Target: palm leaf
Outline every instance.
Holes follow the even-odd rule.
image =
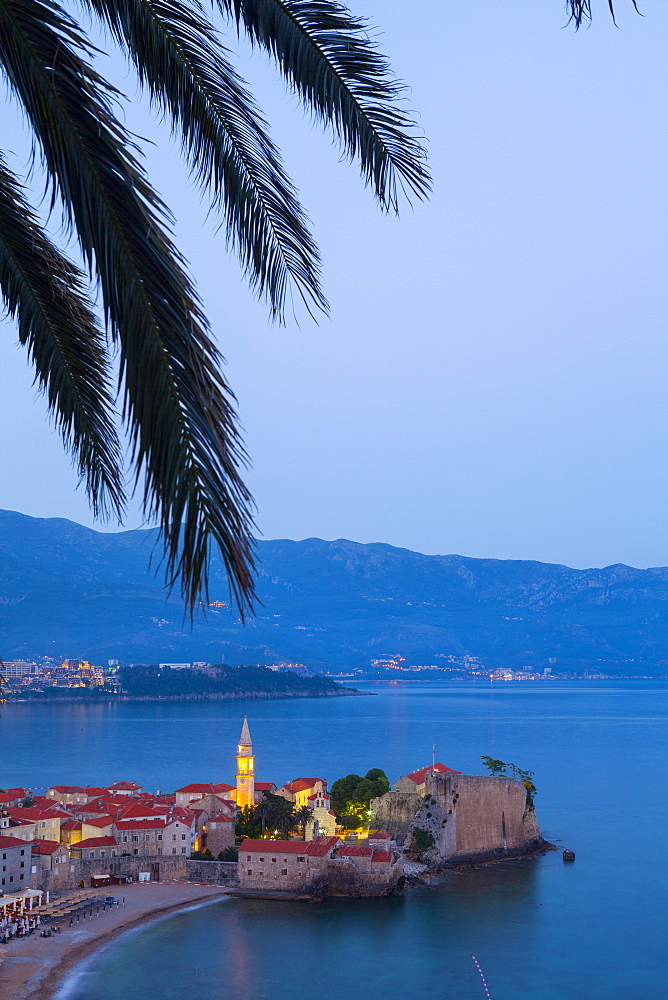
[[[423,198],[431,188],[423,147],[416,136],[414,118],[399,104],[404,88],[391,74],[386,60],[369,38],[367,25],[335,0],[218,0],[219,7],[246,31],[252,43],[264,48],[275,58],[280,68],[305,105],[311,109],[320,122],[331,125],[349,158],[359,160],[363,176],[385,209],[397,211],[400,192]]]
[[[95,514],[122,516],[125,504],[122,476],[121,452],[116,431],[106,344],[86,295],[84,277],[47,237],[26,201],[21,187],[0,154],[0,289],[9,315],[17,320],[19,340],[27,349],[36,372],[36,380],[44,393],[66,448],[73,455],[79,474],[83,478]]]
[[[251,603],[253,594],[250,498],[238,471],[244,455],[235,421],[233,398],[220,372],[220,358],[210,338],[199,300],[164,224],[167,213],[130,148],[129,137],[112,113],[112,91],[79,53],[90,51],[76,23],[52,0],[4,0],[0,5],[0,63],[33,128],[50,178],[54,178],[67,220],[74,227],[84,259],[99,279],[107,324],[120,347],[120,374],[125,390],[124,414],[130,429],[136,475],[144,480],[144,511],[157,519],[165,549],[167,574],[172,585],[178,578],[190,613],[207,591],[211,540],[219,545],[233,595],[242,613]]]
[[[568,0],[567,4],[567,8],[569,12],[569,20],[574,22],[576,29],[580,27],[583,22],[592,20],[591,0]],[[610,14],[614,23],[616,24],[613,0],[608,0],[608,6]],[[635,10],[639,14],[637,0],[630,0]]]
[[[274,316],[281,318],[291,278],[304,299],[326,310],[327,304],[320,286],[320,260],[301,206],[264,121],[246,87],[230,63],[214,29],[197,0],[175,4],[166,0],[81,0],[101,17],[132,61],[140,79],[175,128],[179,130],[190,166],[202,187],[212,190],[214,207],[224,214],[228,240],[238,251],[252,286],[268,298]]]

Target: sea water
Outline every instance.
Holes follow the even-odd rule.
[[[409,997],[452,1000],[486,997],[472,952],[482,967],[492,1000],[642,1000],[667,996],[668,889],[666,871],[668,683],[661,681],[536,682],[365,685],[370,697],[312,700],[3,706],[0,712],[0,785],[42,789],[53,783],[104,784],[126,777],[151,791],[172,789],[191,781],[233,781],[235,744],[244,714],[249,715],[258,779],[280,783],[298,776],[337,777],[382,766],[391,779],[430,763],[433,744],[439,761],[464,772],[481,773],[480,756],[484,753],[535,771],[537,813],[543,834],[560,848],[536,860],[514,861],[448,874],[433,885],[390,899],[328,901],[316,904],[230,899],[158,921],[111,944],[66,985],[67,1000],[139,1000],[196,996],[288,1000],[304,992],[326,1000],[402,1000]],[[577,852],[574,864],[561,861],[564,846]]]

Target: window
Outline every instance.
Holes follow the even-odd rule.
[[[148,834],[145,834],[144,837],[144,841],[149,841],[149,839],[150,839]]]
[[[127,843],[127,835],[124,835],[123,838],[123,843]]]
[[[259,859],[260,863],[264,863],[265,859],[263,857],[259,857],[261,858]]]
[[[184,854],[186,853],[186,848],[184,847],[181,848],[181,853]]]
[[[298,863],[305,863],[306,859],[305,857],[298,857],[297,859]]]
[[[175,848],[176,847],[172,848],[172,853],[174,856],[177,852],[177,849]]]
[[[252,869],[247,869],[247,873],[248,875],[252,875]],[[3,878],[3,885],[5,880]]]
[[[138,835],[133,835],[133,842],[138,842]]]
[[[272,863],[276,863],[277,859],[276,858],[272,858]]]
[[[10,883],[13,882],[14,878],[15,877],[11,876],[9,878]]]
[[[24,856],[25,852],[23,849],[20,851],[20,855],[23,856]]]
[[[160,846],[157,850],[157,854],[160,855],[162,855],[163,852],[161,847]]]
[[[93,852],[89,852],[89,859],[94,859],[95,857],[95,853]]]
[[[186,835],[184,834],[182,834],[181,837],[182,840],[186,840]]]
[[[247,855],[247,862],[250,862],[252,860],[250,855]]]
[[[20,868],[24,868],[25,866],[25,861],[21,861],[20,864]]]
[[[1,884],[4,885],[6,882],[6,878],[3,877],[2,880]]]
[[[287,875],[288,873],[288,869],[286,868],[287,869],[282,869],[282,875]]]
[[[172,841],[176,841],[176,839],[177,839],[175,834],[173,834],[172,837]]]
[[[163,837],[162,833],[157,835],[157,840],[160,841],[162,841]]]

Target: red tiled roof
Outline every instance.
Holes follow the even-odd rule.
[[[295,840],[289,841],[280,841],[256,839],[247,839],[242,842],[239,848],[239,852],[247,851],[254,852],[262,852],[278,854],[303,854],[307,853],[307,848],[310,846],[308,842]]]
[[[297,778],[283,786],[293,793],[306,790],[315,786],[319,782],[325,785],[325,780],[317,778]]]
[[[373,834],[370,834],[368,839],[371,840],[385,839],[390,840],[391,838],[390,834],[384,830],[380,830]]]
[[[165,818],[155,818],[152,819],[119,820],[116,824],[117,831],[125,831],[139,829],[164,828],[168,822]]]
[[[64,786],[52,786],[46,791],[53,792],[57,792],[67,794],[83,793],[87,790],[81,786]]]
[[[68,820],[61,823],[61,831],[70,831],[81,830],[82,826],[82,822],[74,818]]]
[[[70,819],[70,815],[55,807],[47,809],[43,808],[27,807],[29,808],[18,807],[9,810],[11,818],[19,818],[31,820],[42,820],[60,818]]]
[[[376,850],[378,851],[374,851],[372,858],[372,862],[391,862],[392,858],[391,852],[387,851],[380,851]]]
[[[86,825],[103,827],[108,826],[114,823],[114,817],[107,815],[103,816],[97,817],[92,817],[85,820]]]
[[[256,790],[265,791],[270,791],[277,786],[272,782],[255,782],[254,786]]]
[[[333,837],[321,837],[309,844],[306,853],[310,856],[319,857],[323,857],[338,844],[340,843],[340,838],[335,836]]]
[[[229,816],[220,814],[217,814],[210,817],[208,822],[222,822],[235,823],[235,819]]]
[[[133,790],[140,791],[142,787],[135,783],[126,781],[118,781],[107,787],[106,791],[135,791]]]
[[[70,850],[88,849],[108,846],[113,847],[117,846],[115,839],[110,836],[104,837],[87,838],[71,846]]]
[[[215,794],[221,792],[234,790],[234,786],[228,784],[224,783],[192,783],[177,789],[175,794],[181,794],[190,793]]]
[[[102,787],[92,787],[86,786],[83,790],[89,798],[95,797],[102,796],[106,795],[108,790]]]
[[[374,849],[366,845],[343,845],[337,849],[337,855],[341,856],[358,857],[373,857]]]
[[[61,843],[54,841],[37,839],[32,841],[32,853],[42,855],[50,855],[52,854],[61,847]]]
[[[31,826],[35,825],[36,820],[29,820],[25,819],[17,818],[10,816],[11,825],[16,827],[23,826]]]
[[[25,848],[29,846],[29,842],[14,837],[1,835],[0,838],[0,850],[3,849],[17,847],[21,846],[21,847]]]
[[[461,772],[452,769],[440,763],[437,763],[433,766],[428,766],[405,776],[419,785],[425,782],[426,775],[434,771],[437,773],[451,773],[460,774]]]

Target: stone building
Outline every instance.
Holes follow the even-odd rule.
[[[0,835],[0,893],[7,893],[17,892],[30,887],[31,867],[31,844],[16,837]]]
[[[441,763],[437,762],[430,766],[418,770],[400,778],[393,784],[394,791],[401,792],[416,793],[420,795],[425,795],[426,782],[427,777],[435,773],[461,773],[452,769]]]
[[[150,819],[128,820],[118,820],[115,825],[115,842],[119,848],[119,853],[134,855],[184,855],[189,857],[194,849],[195,832],[194,819],[154,817]]]
[[[80,841],[70,847],[70,855],[71,859],[76,860],[88,861],[113,858],[117,857],[122,853],[114,837],[110,836],[102,837],[88,838]]]
[[[221,783],[191,783],[175,791],[175,803],[180,806],[189,807],[191,803],[207,795],[216,795],[226,799],[233,799],[235,794],[234,786],[223,782]]]
[[[201,845],[203,849],[208,849],[216,857],[222,851],[234,846],[235,842],[235,818],[227,814],[218,813],[209,817],[203,825]]]
[[[32,856],[31,875],[39,871],[60,872],[60,865],[64,866],[62,870],[65,874],[70,858],[68,850],[61,843],[45,840],[34,840],[32,843]]]
[[[400,891],[403,886],[403,863],[400,853],[389,851],[380,851],[366,845],[346,846],[339,837],[320,837],[317,841],[286,841],[246,840],[240,845],[238,867],[239,883],[242,889],[264,892],[288,892],[313,895],[380,896]]]

